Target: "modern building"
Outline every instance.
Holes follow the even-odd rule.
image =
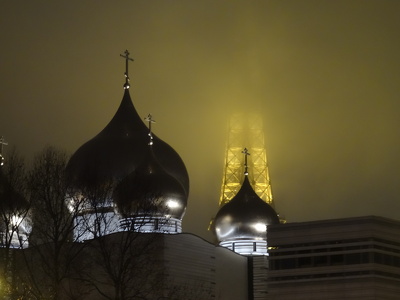
[[[270,268],[268,274],[268,299],[291,300],[336,299],[351,300],[389,300],[400,299],[400,221],[373,216],[273,225],[268,228],[268,239]]]
[[[118,232],[81,243],[69,243],[63,246],[62,261],[57,269],[63,276],[59,283],[53,281],[55,277],[49,276],[54,271],[51,262],[46,262],[46,253],[49,259],[53,257],[48,244],[44,244],[29,248],[15,253],[16,263],[14,274],[15,282],[15,290],[24,292],[26,299],[57,299],[61,300],[74,299],[96,300],[103,299],[194,299],[198,300],[211,299],[234,299],[238,300],[247,299],[247,259],[225,248],[218,247],[194,235],[185,233],[177,234]]]

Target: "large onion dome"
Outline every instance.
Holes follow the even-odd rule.
[[[229,248],[235,251],[235,244],[242,245],[247,241],[252,243],[249,246],[255,250],[257,241],[266,241],[266,236],[267,226],[271,224],[279,224],[279,219],[274,209],[260,198],[258,196],[253,189],[250,184],[248,177],[246,173],[243,183],[238,193],[232,199],[232,200],[220,208],[214,220],[214,228],[216,236],[221,245]],[[249,252],[251,254],[253,250]]]
[[[134,107],[129,93],[129,89],[125,89],[124,95],[121,103],[116,113],[110,122],[100,133],[80,147],[73,155],[67,165],[67,179],[77,188],[96,188],[105,183],[111,182],[118,182],[133,172],[144,158],[147,151],[148,130],[136,111]],[[189,184],[188,173],[182,160],[172,147],[154,135],[154,152],[157,157],[160,164],[167,172],[182,184],[186,194],[188,194]]]
[[[137,231],[144,231],[141,227],[146,228],[147,231],[157,232],[163,227],[162,231],[171,231],[166,228],[173,224],[173,232],[180,231],[182,217],[184,215],[187,203],[187,197],[185,189],[179,181],[165,171],[158,161],[153,152],[153,146],[149,144],[147,154],[142,163],[130,174],[119,183],[115,189],[113,198],[118,210],[124,219],[121,221],[123,226],[134,226]],[[175,226],[179,222],[179,227]],[[152,224],[150,227],[148,223]]]

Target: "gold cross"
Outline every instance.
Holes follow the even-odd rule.
[[[247,148],[243,148],[245,149],[241,152],[245,155],[245,160],[244,167],[245,165],[245,170],[244,174],[247,175],[248,175],[248,166],[247,157],[251,154],[249,153]]]
[[[125,76],[126,81],[124,85],[124,89],[129,89],[130,85],[129,86],[129,81],[128,66],[128,62],[130,61],[134,61],[133,59],[129,57],[130,54],[128,50],[125,50],[124,54],[126,55],[120,54],[121,57],[125,58],[126,62],[126,70],[124,74]]]

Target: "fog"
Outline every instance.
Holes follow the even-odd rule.
[[[400,162],[399,116],[400,74],[400,1],[311,1],[248,1],[244,0],[222,1],[118,1],[114,2],[84,1],[57,2],[45,0],[25,2],[0,1],[0,133],[9,143],[8,150],[14,145],[28,160],[46,145],[54,145],[71,153],[105,127],[116,111],[123,96],[125,61],[119,55],[128,49],[135,61],[130,64],[131,94],[138,113],[144,117],[150,112],[156,121],[152,130],[180,154],[189,172],[191,188],[183,230],[210,239],[207,225],[217,211],[222,178],[228,119],[234,112],[257,112],[263,116],[266,146],[276,210],[290,222],[368,215],[377,215],[398,219],[400,208],[398,189]]]

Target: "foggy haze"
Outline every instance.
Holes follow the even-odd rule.
[[[228,119],[237,111],[259,112],[263,117],[267,155],[276,209],[290,222],[367,215],[377,215],[399,219],[400,145],[400,100],[400,1],[311,1],[247,1],[243,0],[225,1],[76,1],[60,2],[44,1],[0,1],[0,133],[9,143],[8,150],[14,145],[28,160],[46,145],[54,145],[71,153],[102,130],[116,112],[123,95],[125,61],[118,55],[128,49],[135,61],[130,64],[131,96],[138,113],[144,117],[150,112],[156,121],[152,130],[180,154],[189,172],[191,186],[187,211],[183,221],[183,230],[210,239],[207,224],[217,211],[222,178]]]

